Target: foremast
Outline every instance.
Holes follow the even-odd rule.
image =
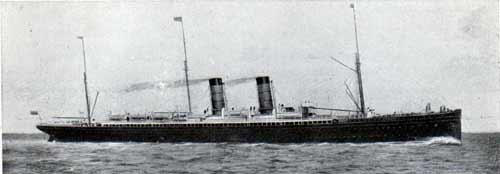
[[[81,36],[76,37],[81,40],[82,46],[83,58],[84,66],[84,70],[83,74],[84,78],[84,85],[85,93],[87,117],[88,121],[88,125],[91,125],[91,119],[90,106],[88,92],[87,78],[86,71],[86,58],[85,51],[84,38],[85,37]]]
[[[189,83],[188,72],[187,54],[186,47],[185,34],[183,25],[183,21],[181,16],[177,17],[173,17],[174,21],[180,22],[181,24],[183,40],[184,52],[184,58],[185,56],[184,64],[185,76],[187,92],[188,101],[189,113],[190,115],[192,112],[191,102],[190,91]]]

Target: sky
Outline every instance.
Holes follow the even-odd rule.
[[[1,2],[1,33],[2,131],[23,133],[40,132],[34,127],[39,121],[38,117],[29,115],[29,111],[37,110],[44,121],[56,116],[80,116],[85,107],[83,80],[83,65],[81,43],[76,36],[84,36],[90,97],[93,102],[96,92],[100,91],[95,110],[95,119],[104,121],[109,113],[141,113],[153,111],[187,111],[186,89],[178,83],[184,79],[183,63],[184,57],[181,24],[172,20],[176,16],[183,16],[190,77],[196,81],[191,87],[193,111],[199,113],[209,106],[209,94],[207,78],[222,77],[227,83],[226,92],[229,106],[241,109],[257,104],[255,82],[249,79],[258,76],[270,76],[274,83],[277,102],[296,107],[306,100],[312,101],[316,106],[355,109],[345,93],[344,81],[355,89],[355,74],[330,59],[334,57],[354,67],[355,42],[352,9],[348,6],[353,1],[227,1],[191,1],[139,2]],[[487,132],[500,131],[499,3],[495,0],[480,0],[476,1],[386,0],[366,1],[355,1],[366,105],[379,113],[408,112],[421,112],[429,102],[435,111],[442,105],[455,109],[462,108],[462,131],[467,132]],[[131,91],[126,89],[138,84],[157,84],[154,88]]]

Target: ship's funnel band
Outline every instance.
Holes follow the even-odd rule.
[[[223,86],[224,84],[221,78],[211,78],[213,79],[209,79],[209,84],[211,97],[212,109],[212,114],[215,115],[220,115],[222,110],[225,106],[224,93],[224,88]]]
[[[265,76],[263,77],[257,77],[256,79],[257,85],[257,89],[259,105],[259,112],[262,114],[271,114],[274,107],[273,106],[273,101],[271,87],[270,81],[269,77]]]

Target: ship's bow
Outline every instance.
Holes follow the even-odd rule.
[[[454,121],[451,126],[452,126],[453,133],[453,137],[457,138],[457,139],[461,140],[461,133],[462,135],[461,126],[461,109],[457,109],[453,112],[454,120]]]

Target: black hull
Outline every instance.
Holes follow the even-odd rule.
[[[38,129],[50,135],[50,140],[77,142],[83,141],[98,142],[217,142],[259,142],[282,143],[323,142],[377,142],[421,140],[425,138],[447,136],[461,140],[461,110],[456,110],[444,113],[434,113],[422,115],[407,114],[403,116],[390,116],[377,118],[359,119],[338,122],[334,120],[318,122],[306,121],[298,121],[290,123],[277,123],[273,124],[251,123],[204,124],[197,123],[193,124],[178,124],[144,125],[139,126],[135,125],[109,126],[98,125],[94,126],[71,126],[37,125]]]

